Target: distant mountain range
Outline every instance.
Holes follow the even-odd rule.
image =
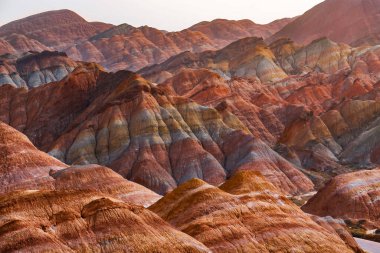
[[[303,45],[321,37],[327,37],[336,42],[343,42],[354,46],[367,45],[374,45],[380,41],[380,29],[377,25],[380,21],[380,2],[375,0],[328,0],[314,7],[299,17],[277,20],[265,25],[256,24],[249,20],[242,20],[238,21],[219,19],[208,22],[202,22],[182,31],[174,32],[167,32],[146,26],[136,27],[126,24],[116,26],[99,22],[88,22],[77,14],[69,10],[50,11],[38,14],[3,25],[0,29],[0,54],[8,53],[21,54],[30,51],[57,50],[66,52],[72,59],[97,62],[110,70],[126,69],[135,71],[149,65],[160,63],[175,55],[185,51],[190,51],[195,53],[207,50],[217,50],[239,39],[247,37],[261,37],[270,42],[283,38],[289,38],[299,44]]]

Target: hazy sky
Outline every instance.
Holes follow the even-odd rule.
[[[101,21],[116,24],[127,23],[136,26],[147,25],[170,31],[184,29],[198,22],[217,18],[236,19],[250,19],[257,23],[267,23],[279,18],[298,16],[323,0],[0,0],[0,25],[30,15],[49,10],[60,9],[70,9],[76,12],[89,21]]]

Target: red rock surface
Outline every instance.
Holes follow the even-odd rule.
[[[334,41],[347,43],[355,46],[365,44],[377,45],[380,41],[380,27],[377,25],[380,21],[380,3],[376,0],[328,0],[319,4],[308,11],[291,22],[270,38],[270,42],[283,37],[294,39],[293,40],[302,44],[307,44],[314,40],[325,36]]]
[[[95,34],[111,27],[111,25],[100,23],[89,23],[77,14],[69,10],[58,10],[56,11],[50,11],[38,14],[14,21],[0,27],[0,36],[5,37],[14,34],[22,35],[28,38],[39,42],[48,47],[51,47],[57,49],[63,49],[69,45],[86,39],[91,36],[95,35]],[[12,46],[17,47],[17,42]],[[34,50],[38,50],[35,47]]]
[[[115,26],[98,22],[88,22],[74,12],[67,10],[57,10],[38,14],[15,21],[0,27],[0,53],[16,53],[20,54],[31,50],[35,51],[54,50],[65,51],[72,59],[96,62],[111,70],[129,69],[135,71],[145,66],[162,62],[170,57],[185,51],[199,52],[212,49],[219,49],[234,41],[245,37],[256,36],[268,37],[288,23],[292,19],[281,19],[265,25],[259,25],[247,20],[234,21],[230,20],[216,20],[209,22],[202,22],[182,31],[174,32],[168,32],[145,26],[136,28],[126,24]]]
[[[181,185],[149,208],[175,227],[202,242],[214,252],[285,252],[289,251],[300,252],[361,252],[357,245],[349,234],[353,247],[347,246],[334,229],[326,229],[314,222],[308,215],[304,213],[294,204],[276,190],[274,186],[269,183],[261,176],[256,173],[248,172],[240,172],[227,181],[219,188],[210,185],[198,179],[193,179]]]
[[[329,245],[325,243],[327,230],[319,226],[287,199],[278,192],[277,188],[269,183],[258,172],[246,171],[238,172],[218,189],[199,180],[193,179],[176,189],[148,210],[139,205],[147,206],[157,201],[160,196],[135,183],[129,182],[108,168],[92,165],[68,167],[38,150],[23,135],[4,123],[0,123],[0,137],[1,179],[10,175],[17,175],[18,187],[3,187],[4,192],[0,193],[0,251],[28,251],[35,252],[49,250],[60,252],[102,251],[107,252],[124,251],[135,252],[166,251],[175,252],[227,252],[234,252],[240,248],[244,252],[262,252],[279,251],[291,248],[308,252],[316,247],[322,250],[338,250],[344,252],[361,252],[355,244],[344,244],[350,242],[351,236],[342,237],[342,228],[330,230]],[[168,212],[177,219],[182,220],[176,213],[181,209],[170,210],[184,202],[177,198],[186,198],[185,204],[197,209],[195,213],[187,207],[185,212],[180,212],[186,220],[192,220],[193,225],[185,229],[168,221],[184,232],[178,231],[152,212]],[[264,222],[272,221],[271,228],[278,228],[276,237],[266,233]],[[198,222],[204,223],[211,215],[214,224],[212,230],[196,224]],[[32,177],[20,177],[20,173],[27,171],[34,173]],[[292,236],[294,228],[299,230],[296,237]],[[41,171],[42,175],[37,175],[38,168],[47,170]],[[227,217],[231,225],[222,222]],[[297,243],[290,247],[289,239]],[[219,232],[230,232],[221,237]],[[219,211],[208,212],[209,207]],[[239,218],[238,226],[232,220]],[[235,216],[237,210],[241,215]]]
[[[361,249],[361,247],[356,240],[358,238],[353,238],[349,231],[348,230],[343,220],[337,219],[333,219],[333,218],[329,216],[325,217],[312,216],[311,218],[318,224],[324,228],[332,233],[334,233],[338,234],[341,239],[346,243],[346,245],[353,249],[357,252],[366,252]]]
[[[329,215],[337,218],[353,220],[366,220],[373,224],[378,228],[380,227],[379,219],[380,209],[379,195],[380,193],[380,169],[375,169],[370,171],[366,170],[337,176],[330,181],[312,198],[301,208],[306,212],[321,216]]]
[[[58,191],[71,191],[75,190],[80,191],[92,191],[105,194],[121,200],[128,203],[132,203],[137,205],[148,206],[154,203],[161,198],[161,196],[138,184],[128,181],[121,176],[110,169],[99,165],[86,165],[84,166],[75,166],[56,171],[50,171],[49,175],[54,179],[53,186],[51,189]]]

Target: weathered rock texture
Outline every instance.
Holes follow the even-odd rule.
[[[47,251],[62,252],[146,252],[210,252],[204,245],[187,235],[176,230],[156,215],[142,207],[111,198],[107,195],[87,190],[72,190],[58,191],[22,191],[0,196],[0,252],[18,251],[29,252],[43,252]]]
[[[330,181],[312,198],[301,208],[305,211],[316,215],[323,216],[330,215],[338,218],[352,220],[366,220],[373,224],[378,228],[380,227],[379,219],[380,215],[380,169],[375,169],[370,171],[366,170],[342,175],[336,177]]]
[[[361,251],[356,244],[351,248],[341,239],[334,229],[326,229],[316,223],[289,200],[278,192],[274,187],[258,174],[250,172],[239,172],[218,188],[210,185],[198,179],[193,179],[181,185],[149,208],[175,227],[202,242],[214,252],[348,252]]]
[[[308,11],[291,22],[269,39],[272,41],[284,37],[292,39],[301,44],[307,44],[316,39],[326,36],[334,41],[347,43],[355,46],[368,44],[373,45],[379,44],[380,40],[380,27],[377,25],[380,21],[380,3],[376,0],[328,0],[319,4]]]
[[[2,186],[0,189],[0,193],[2,193],[13,190],[31,187],[38,187],[37,185],[47,184],[51,181],[49,177],[49,171],[53,169],[63,169],[67,166],[54,158],[36,149],[26,136],[20,133],[11,127],[1,122],[0,123],[0,183]]]

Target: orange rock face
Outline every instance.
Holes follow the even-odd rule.
[[[378,56],[380,51],[374,46],[363,49],[351,48],[323,39],[301,48],[289,46],[287,52],[287,41],[267,47],[261,39],[242,39],[219,51],[200,54],[215,58],[222,69],[225,62],[237,69],[245,68],[246,62],[267,55],[275,59],[282,57],[283,69],[292,58],[299,62],[287,71],[299,69],[324,70],[325,73],[313,73],[288,77],[282,80],[265,83],[257,79],[237,78],[227,80],[216,74],[213,65],[206,65],[210,70],[175,69],[184,62],[177,57],[166,63],[149,68],[155,76],[155,68],[172,66],[176,75],[158,86],[128,72],[107,73],[94,64],[84,64],[62,81],[27,91],[6,86],[2,87],[0,115],[3,120],[26,134],[40,148],[69,164],[87,164],[96,163],[108,166],[127,178],[140,183],[159,193],[164,193],[193,177],[201,178],[212,184],[219,184],[239,170],[257,170],[287,193],[301,193],[312,189],[313,185],[297,168],[307,174],[319,188],[326,180],[338,174],[349,172],[358,167],[371,167],[377,164],[378,145],[375,141],[378,135],[376,120],[379,114],[376,83],[380,72]],[[264,75],[272,73],[270,69],[262,68]],[[240,146],[244,152],[236,152],[235,145]],[[47,96],[52,99],[40,101],[41,96]],[[190,60],[196,54],[189,53]],[[189,61],[196,64],[204,61]],[[355,57],[348,57],[348,51]],[[31,105],[26,101],[35,101]],[[309,55],[305,61],[304,54]],[[231,55],[240,56],[234,59]]]
[[[267,182],[260,175],[250,172],[242,172],[237,174],[218,188],[207,184],[200,180],[194,179],[180,186],[153,205],[149,209],[156,213],[175,227],[202,242],[214,252],[284,252],[288,251],[303,252],[361,252],[355,242],[352,248],[347,245],[334,230],[328,230],[318,225],[306,214],[285,197],[278,193],[274,186]]]
[[[365,170],[353,173],[346,174],[338,176],[333,179],[312,198],[308,202],[302,209],[307,212],[317,215],[323,216],[330,215],[339,218],[353,220],[366,220],[373,224],[378,228],[380,227],[379,218],[378,220],[380,209],[379,203],[380,183],[380,169],[375,169],[370,171]]]
[[[127,203],[93,191],[82,190],[58,191],[48,191],[24,191],[0,196],[0,227],[2,232],[0,236],[0,252],[15,251],[39,252],[43,251],[66,252],[100,251],[105,252],[125,251],[132,252],[210,252],[204,245],[189,236],[174,229],[156,215],[142,207]]]
[[[20,133],[11,127],[1,122],[0,123],[0,182],[2,186],[0,189],[0,193],[8,192],[12,190],[39,187],[45,184],[48,185],[52,180],[49,176],[49,170],[60,170],[68,166],[44,153],[36,149],[26,136]]]

